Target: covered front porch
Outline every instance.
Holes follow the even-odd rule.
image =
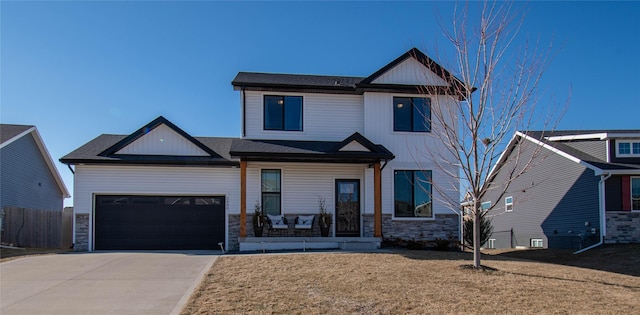
[[[382,231],[382,198],[381,171],[387,161],[394,157],[389,151],[356,133],[342,142],[245,140],[234,145],[231,154],[240,158],[240,209],[237,221],[229,222],[230,237],[236,236],[236,248],[242,251],[328,249],[374,249],[380,246]],[[265,219],[279,223],[265,222],[262,233],[256,233],[255,222],[261,208]],[[310,230],[300,230],[299,225],[303,218],[314,218]],[[331,232],[322,231],[319,222],[329,222]],[[326,208],[318,207],[320,201],[326,201]],[[328,219],[323,219],[322,213],[328,214]]]

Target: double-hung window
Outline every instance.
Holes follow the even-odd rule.
[[[394,215],[399,218],[426,217],[433,217],[432,192],[432,172],[429,170],[396,170],[394,174]]]
[[[429,98],[409,97],[393,97],[394,115],[394,131],[419,132],[431,132],[431,103]]]
[[[261,175],[261,185],[262,203],[262,207],[264,214],[278,215],[281,214],[281,170],[263,169]]]
[[[286,96],[264,95],[264,130],[298,131],[302,131],[303,125],[302,121],[303,117],[303,100],[302,96]]]
[[[624,141],[618,140],[616,141],[617,145],[617,156],[622,157],[631,157],[640,156],[640,141]]]
[[[513,211],[513,197],[511,196],[505,198],[505,210],[506,212],[510,212]]]
[[[631,180],[631,199],[632,210],[636,211],[640,211],[640,177],[632,177]]]

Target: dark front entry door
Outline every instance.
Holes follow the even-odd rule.
[[[336,220],[335,235],[338,237],[360,237],[360,197],[359,180],[357,179],[343,180],[345,179],[340,179],[336,181],[336,206],[335,210],[336,216]]]

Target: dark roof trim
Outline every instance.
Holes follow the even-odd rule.
[[[286,162],[315,162],[338,163],[373,163],[382,160],[390,160],[396,157],[392,155],[390,156],[386,154],[373,154],[365,151],[364,154],[354,154],[354,152],[343,152],[331,154],[314,154],[292,153],[257,153],[235,152],[231,152],[232,155],[240,157],[242,161],[263,161]]]
[[[160,116],[149,123],[102,152],[97,155],[102,156],[111,156],[128,145],[145,135],[157,127],[163,124],[167,126],[213,157],[219,157],[219,155],[196,139],[172,123],[162,116]]]
[[[386,154],[393,155],[385,149],[384,151],[358,132],[355,133],[348,137],[344,140],[336,145],[333,150],[335,152],[355,152],[353,151],[339,151],[344,147],[353,141],[356,141],[369,150],[368,154],[375,153]]]
[[[250,84],[234,85],[237,90],[242,89],[252,91],[267,91],[288,92],[311,93],[342,94],[363,94],[352,87],[336,86],[299,85],[279,84],[270,84],[248,83]]]
[[[182,157],[166,156],[134,156],[125,156],[122,158],[116,158],[109,160],[81,159],[59,159],[62,163],[70,165],[86,164],[87,165],[103,165],[107,164],[111,165],[115,164],[120,165],[160,165],[183,166],[239,166],[239,161],[219,160],[212,160],[208,158],[200,159],[201,160]]]

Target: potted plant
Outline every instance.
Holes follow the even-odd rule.
[[[325,200],[323,197],[319,197],[318,204],[319,202],[319,213],[318,220],[320,228],[321,234],[321,236],[325,237],[329,237],[329,232],[332,221],[332,215],[326,211],[326,207]]]
[[[264,224],[264,219],[261,206],[259,202],[256,201],[254,208],[254,212],[252,220],[254,232],[255,237],[262,237]]]

